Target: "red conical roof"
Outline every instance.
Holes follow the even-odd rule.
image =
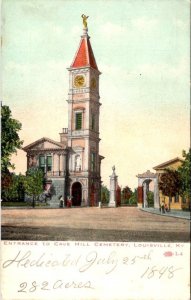
[[[76,54],[73,62],[71,66],[71,68],[85,67],[88,66],[98,70],[98,68],[96,62],[91,45],[89,40],[89,36],[87,35],[83,35],[80,42],[79,48]]]

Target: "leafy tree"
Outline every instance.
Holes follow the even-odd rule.
[[[134,191],[133,193],[132,191],[132,195],[130,197],[128,201],[130,205],[131,204],[132,205],[133,204],[137,204],[138,195],[136,194],[138,193],[137,190],[139,189],[135,188]]]
[[[161,174],[161,175],[159,179],[159,188],[165,196],[169,197],[169,210],[170,208],[170,201],[172,197],[176,196],[176,194],[180,192],[181,185],[181,181],[179,173],[177,170],[167,169],[165,169],[165,173]]]
[[[106,204],[107,203],[109,202],[109,192],[108,188],[104,185],[101,185],[101,202]]]
[[[21,175],[22,174],[17,175],[13,173],[7,172],[3,174],[2,179],[2,199],[6,201],[24,201],[25,190],[24,186],[25,176]]]
[[[183,162],[181,167],[178,168],[178,172],[180,176],[181,181],[180,194],[182,196],[189,199],[191,202],[191,185],[190,181],[191,175],[191,150],[190,148],[188,154],[184,149],[182,155],[185,159],[184,162]]]
[[[33,208],[35,207],[35,203],[38,197],[43,191],[43,174],[42,170],[35,167],[31,168],[26,172],[25,188],[27,195],[32,196],[32,204]]]
[[[148,207],[153,207],[154,205],[154,193],[152,191],[148,191],[147,196]]]
[[[121,205],[121,189],[119,185],[118,184],[116,191],[116,205],[119,206]]]
[[[1,185],[2,189],[1,192],[1,197],[3,201],[9,201],[10,199],[10,190],[13,183],[13,174],[11,173],[7,170],[7,172],[3,172],[1,175]]]
[[[129,200],[132,195],[132,190],[127,186],[125,186],[122,190],[122,200],[123,202],[127,202],[127,200]]]
[[[1,124],[2,128],[1,143],[1,170],[2,174],[3,174],[8,172],[8,168],[14,168],[14,165],[10,162],[12,154],[17,152],[17,149],[20,149],[23,143],[24,142],[20,140],[18,133],[21,129],[22,125],[21,124],[18,120],[12,118],[10,107],[2,105],[1,108]]]

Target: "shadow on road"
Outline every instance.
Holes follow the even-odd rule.
[[[187,232],[183,232],[180,234],[179,232],[175,232],[145,231],[116,230],[94,229],[75,229],[59,227],[22,227],[6,226],[2,226],[1,237],[2,240],[34,240],[38,241],[40,240],[44,241],[48,240],[53,241],[75,241],[109,241],[132,242],[190,242],[190,234]]]

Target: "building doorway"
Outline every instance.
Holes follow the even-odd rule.
[[[81,182],[75,182],[72,186],[72,205],[75,206],[81,206],[82,196],[82,187],[80,183]]]

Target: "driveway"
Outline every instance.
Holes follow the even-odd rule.
[[[7,240],[55,240],[106,241],[139,241],[168,242],[190,242],[190,221],[188,220],[175,218],[152,214],[142,211],[135,207],[104,208],[88,207],[87,208],[53,209],[2,209],[2,239]]]

